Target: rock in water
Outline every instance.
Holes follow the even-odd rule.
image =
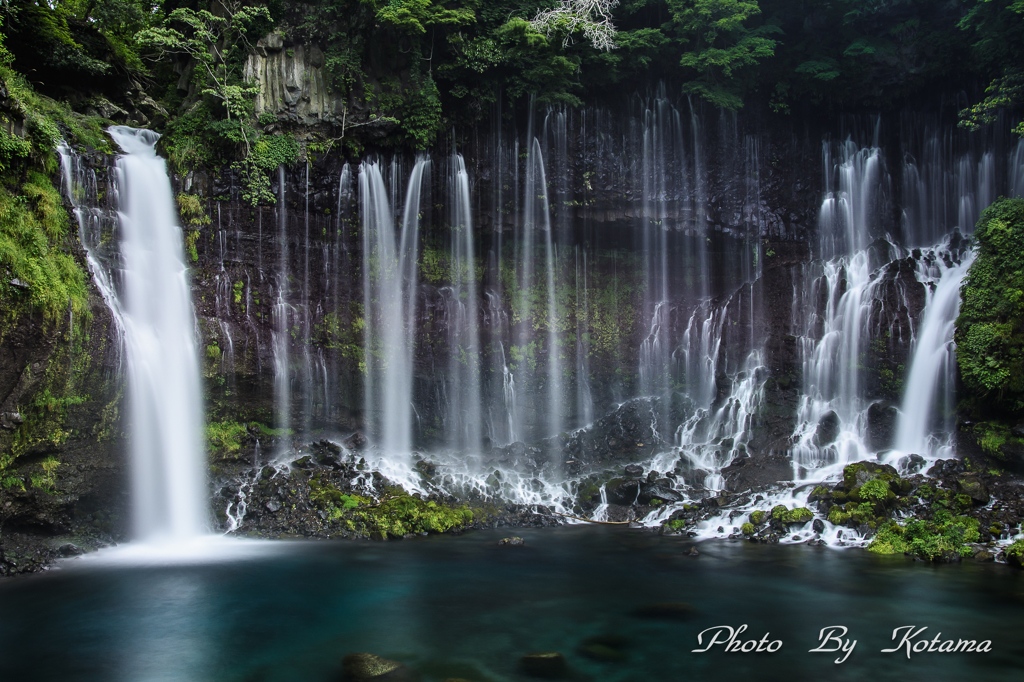
[[[841,430],[841,420],[835,411],[830,411],[821,417],[817,425],[814,440],[816,445],[821,446],[829,445],[835,441],[839,435]]]
[[[524,655],[520,659],[520,665],[523,671],[532,676],[550,679],[564,678],[568,672],[568,665],[563,655],[558,652],[541,652]]]
[[[373,654],[361,652],[347,655],[343,658],[343,682],[414,682],[419,679],[416,674],[401,663],[382,658]]]
[[[496,543],[500,546],[521,546],[525,545],[525,541],[522,537],[514,536],[515,537],[504,538]]]
[[[633,477],[637,477],[642,476],[643,472],[642,466],[635,464],[630,464],[625,467],[624,471],[626,476]]]
[[[356,432],[343,441],[343,445],[350,450],[362,450],[367,446],[368,440],[365,435],[359,432]]]

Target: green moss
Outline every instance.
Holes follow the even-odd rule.
[[[1019,539],[1014,541],[1011,545],[1006,548],[1005,552],[1007,559],[1019,566],[1020,565],[1024,564],[1024,539]]]
[[[741,527],[741,531],[744,535],[749,536],[755,534],[755,526],[751,523],[744,523]]]
[[[669,521],[665,524],[673,531],[679,531],[686,527],[686,521],[683,519],[674,519]]]
[[[788,525],[805,523],[812,520],[814,516],[812,511],[804,507],[800,507],[790,510],[782,505],[778,505],[771,510],[772,519],[780,523]]]
[[[896,498],[887,482],[880,479],[874,479],[867,482],[858,489],[860,498],[866,501],[883,502]]]
[[[61,319],[69,307],[76,314],[84,314],[88,298],[85,273],[65,247],[69,222],[68,215],[62,204],[60,194],[43,174],[31,171],[16,196],[0,186],[0,303],[7,322],[25,306],[32,311],[41,313],[50,322]],[[4,269],[10,273],[8,277],[3,277]]]
[[[205,434],[209,450],[227,454],[232,454],[240,451],[242,438],[248,433],[245,425],[237,422],[208,422],[205,428]]]
[[[756,525],[760,525],[764,521],[766,513],[762,510],[758,510],[750,513],[750,522]]]
[[[356,529],[371,536],[386,539],[390,537],[400,537],[406,534],[428,532],[439,533],[464,527],[473,521],[473,513],[467,506],[451,507],[432,501],[426,501],[406,493],[400,489],[393,489],[384,495],[381,501],[375,505],[362,505],[350,511],[346,516]]]
[[[850,519],[850,515],[845,512],[841,506],[835,504],[829,511],[827,518],[829,522],[835,525],[846,525]]]
[[[949,511],[941,509],[935,512],[931,520],[912,519],[904,525],[892,521],[880,527],[877,534],[868,547],[870,551],[885,554],[903,553],[916,555],[923,559],[936,560],[951,552],[970,557],[971,549],[965,545],[979,539],[978,520],[964,516],[953,516]]]
[[[178,194],[176,198],[179,208],[179,212],[185,224],[198,228],[207,225],[211,224],[211,218],[206,212],[200,197],[194,195],[182,194]]]

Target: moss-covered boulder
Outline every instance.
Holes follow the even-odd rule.
[[[1017,540],[1007,548],[1005,552],[1006,559],[1008,563],[1019,568],[1024,568],[1024,540]]]
[[[956,489],[957,493],[969,497],[974,505],[984,505],[988,503],[990,499],[990,495],[987,487],[978,475],[973,473],[968,473],[956,477]]]
[[[889,465],[866,461],[862,461],[845,466],[843,472],[843,479],[841,484],[838,488],[848,493],[870,481],[878,479],[889,483],[895,493],[901,489],[902,480],[895,468]]]
[[[799,507],[791,510],[782,505],[778,505],[771,510],[771,518],[774,523],[786,525],[793,525],[806,523],[813,520],[814,515],[812,511],[805,507]]]

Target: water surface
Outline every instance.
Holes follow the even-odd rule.
[[[1024,572],[994,564],[929,565],[899,557],[878,557],[862,551],[717,541],[699,543],[697,558],[686,554],[693,543],[615,528],[591,527],[517,531],[527,541],[524,547],[498,547],[495,542],[508,532],[478,532],[386,543],[268,543],[266,552],[249,552],[231,561],[168,565],[109,565],[78,558],[59,571],[0,582],[0,680],[327,682],[339,678],[340,659],[349,652],[366,651],[402,661],[419,670],[427,682],[452,677],[491,682],[529,680],[516,669],[519,656],[533,651],[561,651],[568,659],[574,680],[638,682],[642,680],[797,680],[1014,679],[1024,667],[1024,645],[1018,632],[1024,605]],[[905,625],[927,626],[926,638],[992,640],[992,652],[979,654],[883,654],[894,628]],[[698,632],[715,625],[750,626],[741,637],[783,641],[777,653],[695,653]],[[834,665],[835,654],[813,653],[821,627],[844,624],[857,644],[845,664]],[[599,663],[580,654],[582,640],[596,635],[616,635],[626,641],[624,661]],[[682,620],[643,617],[636,610],[661,602],[686,602],[694,609]]]

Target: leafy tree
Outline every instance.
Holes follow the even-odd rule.
[[[999,111],[1019,107],[1024,101],[1024,69],[1021,65],[1024,56],[1024,0],[978,0],[960,23],[959,27],[974,37],[973,46],[977,60],[989,68],[1001,71],[991,82],[985,91],[986,97],[980,102],[960,112],[960,125],[972,131],[997,120]],[[1013,128],[1016,134],[1024,136],[1024,121]]]
[[[206,10],[176,9],[167,18],[164,26],[147,29],[138,34],[137,39],[141,45],[154,51],[160,56],[171,54],[187,55],[206,74],[209,86],[202,91],[204,95],[211,95],[223,103],[228,120],[233,116],[240,118],[246,115],[249,101],[258,93],[258,86],[246,84],[232,83],[227,65],[226,49],[238,43],[249,51],[253,49],[247,38],[247,27],[259,19],[271,20],[267,7],[244,7],[239,3],[225,0],[222,4],[227,16],[217,16]],[[184,27],[182,31],[177,30],[176,25]],[[244,126],[241,133],[245,139]]]
[[[745,68],[757,65],[760,60],[773,55],[776,41],[765,36],[780,32],[777,26],[766,24],[751,30],[743,24],[762,11],[755,0],[669,0],[668,4],[672,12],[675,34],[688,46],[680,61],[681,65],[696,73],[696,77],[684,84],[685,90],[698,95],[715,105],[735,110],[743,105],[742,96],[736,81],[739,72]]]
[[[428,26],[455,26],[473,23],[476,18],[474,9],[481,3],[474,0],[459,3],[458,7],[451,9],[445,7],[445,2],[436,2],[432,0],[360,0],[364,3],[371,6],[380,22],[413,34],[425,34]]]

